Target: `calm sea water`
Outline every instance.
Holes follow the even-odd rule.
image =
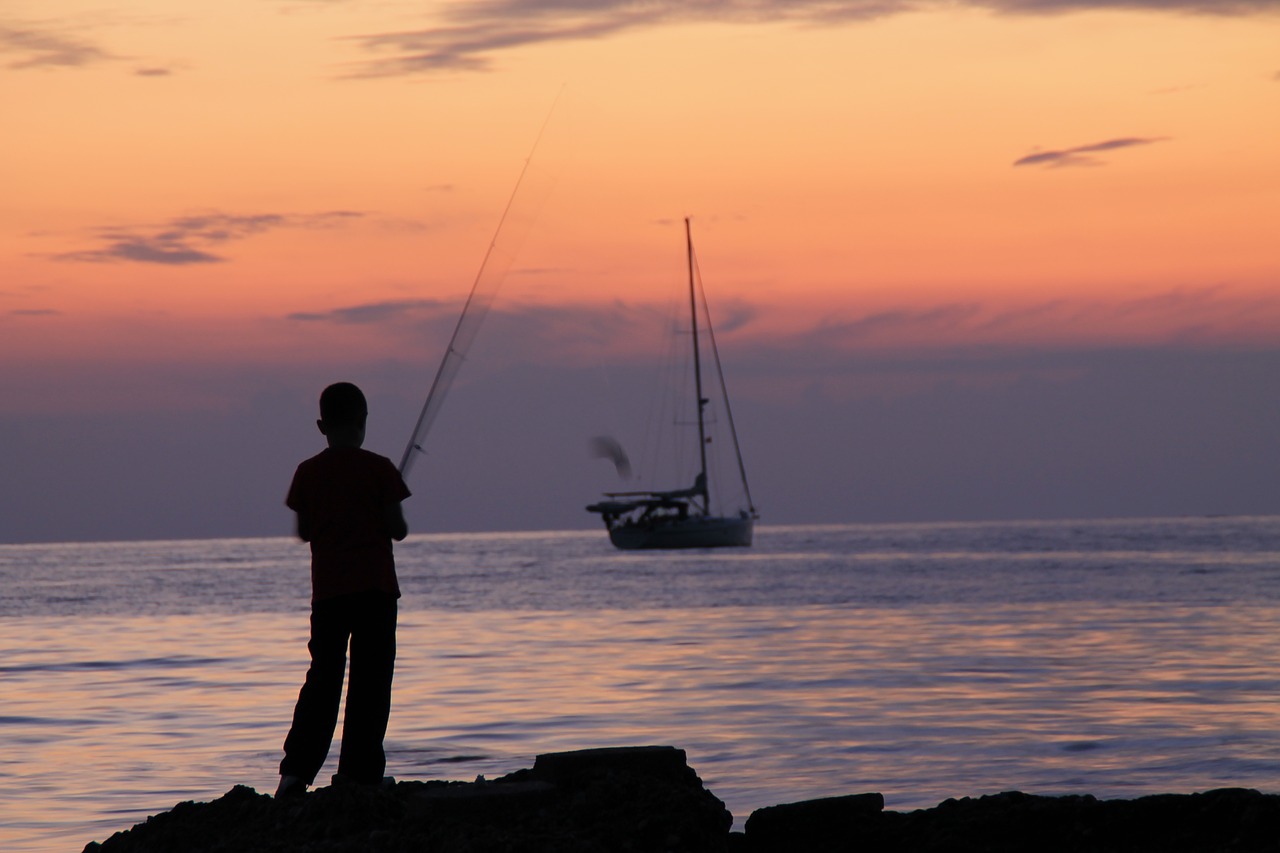
[[[611,745],[672,744],[686,749],[691,764],[741,823],[756,807],[811,797],[879,790],[898,811],[1009,789],[1124,797],[1238,785],[1280,793],[1280,518],[760,528],[754,548],[716,552],[628,554],[611,550],[602,532],[415,536],[397,550],[404,593],[387,772],[406,779],[468,779],[526,768],[540,752]],[[279,750],[306,665],[307,557],[305,546],[283,539],[0,546],[0,850],[75,851],[185,799],[214,799],[238,783],[274,791]]]

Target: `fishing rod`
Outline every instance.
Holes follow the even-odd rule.
[[[405,479],[419,454],[425,454],[424,443],[427,435],[517,252],[549,191],[551,182],[551,174],[535,175],[531,167],[563,91],[562,87],[541,127],[505,207],[467,298],[399,464],[399,472]]]

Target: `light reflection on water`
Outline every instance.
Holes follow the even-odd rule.
[[[408,612],[402,618],[388,772],[407,779],[491,777],[528,765],[540,751],[661,742],[684,747],[695,769],[741,821],[756,807],[815,796],[881,790],[891,809],[925,808],[945,798],[1015,789],[1045,793],[1085,792],[1116,796],[1237,786],[1276,790],[1280,777],[1280,707],[1276,700],[1277,608],[1095,608],[1007,606],[978,613],[939,605],[924,609],[758,608],[561,612]],[[176,616],[152,620],[99,617],[81,620],[73,635],[59,619],[0,619],[6,689],[0,783],[8,850],[72,850],[185,799],[215,799],[236,783],[271,790],[281,741],[305,664],[305,620],[287,613],[246,616]]]
[[[1280,645],[1273,640],[1280,622],[1280,522],[1227,522],[1048,524],[765,529],[752,551],[658,556],[616,555],[585,534],[414,538],[400,554],[405,587],[387,772],[410,779],[494,777],[529,765],[541,751],[646,743],[675,744],[741,823],[755,807],[811,797],[880,790],[893,810],[932,806],[945,798],[1009,790],[1125,796],[1237,786],[1280,792]],[[285,539],[234,542],[0,547],[0,685],[0,850],[33,853],[76,850],[185,799],[213,800],[238,783],[273,791],[280,748],[306,662],[305,554]]]

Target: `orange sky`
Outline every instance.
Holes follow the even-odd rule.
[[[109,410],[238,412],[251,376],[269,397],[344,369],[415,408],[540,127],[552,115],[532,168],[554,184],[514,262],[463,380],[503,365],[628,365],[651,344],[657,310],[683,282],[683,216],[693,216],[695,242],[739,396],[755,401],[810,401],[814,423],[838,401],[887,391],[997,387],[1114,374],[1087,353],[1152,349],[1225,353],[1273,349],[1280,333],[1280,53],[1280,0],[1204,4],[1195,0],[726,0],[720,3],[377,2],[370,0],[133,0],[106,6],[88,0],[8,0],[0,23],[0,419]],[[973,369],[938,362],[908,371],[892,359],[1052,350],[1082,353],[1072,365],[1016,360]]]
[[[37,357],[57,339],[57,357],[74,357],[80,336],[145,348],[144,317],[192,328],[191,350],[220,323],[240,338],[260,319],[394,300],[456,298],[465,292],[536,132],[562,88],[565,92],[538,160],[558,181],[503,291],[510,304],[651,300],[655,280],[678,270],[679,232],[654,224],[694,215],[704,256],[715,259],[718,292],[761,307],[756,334],[802,329],[821,319],[850,321],[886,310],[963,302],[1002,316],[1064,301],[1121,305],[1166,294],[1199,294],[1186,308],[1202,320],[1206,299],[1219,333],[1267,337],[1277,331],[1275,209],[1280,196],[1280,16],[1259,2],[1257,14],[1109,11],[1104,1],[1083,12],[1029,15],[966,4],[833,23],[805,19],[806,3],[741,15],[726,3],[718,20],[683,21],[675,14],[627,29],[618,25],[640,7],[602,3],[594,14],[504,18],[511,30],[538,29],[539,41],[462,57],[483,67],[404,68],[394,44],[362,42],[367,36],[427,31],[438,52],[457,48],[440,33],[473,25],[467,4],[272,2],[135,2],[109,9],[73,0],[17,0],[0,16],[0,97],[6,116],[0,209],[0,315],[10,356]],[[1119,323],[1138,338],[1171,333],[1187,320],[1164,312]],[[1056,334],[1121,334],[1102,310],[1063,321]],[[590,39],[570,37],[586,26],[605,33]],[[1014,164],[1036,152],[1050,155],[1042,163]],[[186,251],[219,261],[182,263]],[[818,13],[859,4],[813,4]]]

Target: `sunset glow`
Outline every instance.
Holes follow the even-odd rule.
[[[496,342],[527,364],[628,363],[644,355],[649,313],[682,276],[679,220],[691,215],[726,346],[744,362],[784,352],[811,366],[796,376],[737,376],[746,397],[787,399],[812,378],[828,389],[887,386],[850,383],[835,365],[850,354],[1003,348],[1272,348],[1280,331],[1280,256],[1275,235],[1280,189],[1280,3],[971,0],[960,3],[837,2],[676,4],[374,3],[352,0],[133,1],[109,7],[77,0],[13,0],[0,13],[0,97],[6,124],[0,147],[0,410],[11,417],[109,407],[227,411],[245,390],[236,383],[197,391],[176,377],[210,365],[243,367],[269,390],[296,381],[295,368],[348,363],[357,373],[388,364],[429,374],[542,125],[548,129],[530,164],[554,181],[494,307],[513,323],[546,323],[539,335]]]

